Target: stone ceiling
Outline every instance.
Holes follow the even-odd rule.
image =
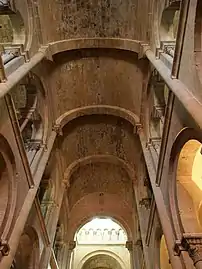
[[[114,48],[113,41],[126,40],[148,40],[149,36],[148,17],[142,20],[142,11],[146,12],[150,9],[149,1],[125,0],[127,1],[115,0],[71,0],[44,0],[43,5],[39,5],[40,22],[44,29],[42,35],[43,43],[53,42],[56,48],[56,53],[51,60],[43,61],[43,82],[46,86],[51,104],[51,110],[49,116],[61,135],[57,140],[58,153],[65,179],[68,183],[67,192],[67,201],[69,213],[68,220],[69,233],[72,238],[79,225],[95,215],[111,216],[119,220],[129,233],[134,229],[133,216],[133,206],[134,201],[132,184],[136,183],[136,177],[141,155],[141,149],[138,136],[136,132],[136,124],[140,123],[142,115],[142,109],[141,105],[146,89],[146,82],[148,71],[147,61],[138,58],[138,54],[129,50]],[[74,45],[78,39],[82,42],[83,49],[73,46],[70,51],[59,50],[56,42],[72,40]],[[85,43],[87,39],[98,40],[98,46],[93,48]],[[107,45],[101,48],[99,46],[99,39],[107,41]]]

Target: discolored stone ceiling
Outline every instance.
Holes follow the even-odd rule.
[[[45,43],[57,40],[66,39],[98,37],[128,38],[130,39],[147,40],[149,33],[145,29],[149,30],[148,23],[148,16],[145,16],[144,20],[142,20],[142,15],[148,13],[149,7],[149,1],[127,0],[124,1],[120,0],[59,0],[54,1],[52,0],[44,0],[42,5],[40,7],[40,11],[43,16],[41,16],[43,25],[45,26],[43,37],[45,39]],[[50,26],[51,21],[51,28]]]
[[[132,231],[134,227],[132,212],[134,212],[133,184],[137,181],[137,170],[140,162],[141,150],[138,136],[136,132],[136,124],[140,124],[142,113],[142,108],[141,104],[144,97],[148,68],[146,61],[138,58],[138,54],[134,51],[119,48],[109,45],[120,40],[125,44],[129,40],[147,41],[149,37],[149,15],[142,21],[142,12],[149,12],[149,1],[127,0],[85,0],[44,0],[43,5],[39,5],[40,22],[44,29],[42,35],[43,43],[52,42],[57,49],[51,60],[44,61],[42,70],[44,83],[48,89],[48,94],[51,104],[51,113],[52,122],[62,135],[57,138],[57,147],[62,168],[64,172],[64,178],[68,182],[67,195],[67,200],[69,212],[68,221],[68,226],[70,237],[74,234],[77,228],[88,219],[96,215],[112,216],[121,222],[128,231]],[[89,39],[98,40],[96,48],[86,43]],[[61,53],[58,45],[61,41],[65,44]],[[67,50],[68,40],[73,42],[72,48]],[[104,47],[99,47],[99,40],[106,41]],[[80,40],[82,49],[75,45]]]

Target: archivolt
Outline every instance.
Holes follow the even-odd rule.
[[[73,50],[78,49],[101,48],[118,49],[125,50],[137,53],[140,53],[140,46],[141,42],[136,40],[125,39],[115,38],[79,38],[81,39],[77,39],[63,40],[50,43],[48,48],[47,57],[50,60],[52,60],[52,56],[59,53]]]
[[[127,268],[126,267],[125,263],[123,261],[118,255],[111,251],[107,250],[98,250],[87,254],[87,255],[83,257],[83,259],[79,262],[78,269],[81,269],[84,263],[93,257],[97,255],[107,255],[113,258],[118,261],[123,269]]]
[[[82,116],[93,115],[108,115],[120,117],[131,123],[134,127],[136,133],[136,126],[140,124],[139,123],[140,121],[138,116],[132,112],[123,108],[115,106],[103,105],[94,105],[90,106],[87,106],[74,109],[71,110],[66,112],[59,117],[56,121],[55,128],[58,132],[60,134],[62,134],[62,128],[71,121],[77,118]]]

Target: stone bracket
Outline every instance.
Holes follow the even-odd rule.
[[[142,207],[143,206],[147,209],[149,209],[151,206],[151,198],[144,198],[139,201],[139,205]]]
[[[10,248],[7,241],[4,240],[0,240],[0,252],[1,252],[3,256],[8,256],[10,249]]]
[[[191,234],[186,233],[185,235],[184,233],[181,240],[176,240],[175,246],[174,247],[175,255],[179,256],[180,255],[182,251],[187,251],[189,255],[192,259],[194,263],[195,264],[200,261],[202,261],[202,234],[198,234],[190,233]]]
[[[53,131],[55,131],[59,136],[63,136],[63,132],[61,126],[62,125],[57,125],[57,124],[53,127]]]

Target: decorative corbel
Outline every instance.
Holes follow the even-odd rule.
[[[57,125],[57,124],[53,127],[53,131],[55,131],[59,136],[63,136],[63,132],[61,126],[62,125]]]
[[[193,233],[187,234],[188,233],[184,234],[183,235],[181,240],[177,240],[174,248],[176,255],[178,255],[179,256],[182,251],[187,251],[190,257],[193,261],[193,262],[195,266],[198,262],[202,262],[202,234],[191,234]]]
[[[134,134],[139,134],[142,130],[143,126],[142,128],[142,124],[138,123],[137,123],[134,128]]]
[[[147,44],[143,42],[140,42],[140,50],[138,54],[138,59],[144,58],[145,57],[145,53],[149,48],[150,50],[150,46]]]
[[[133,241],[127,241],[125,246],[128,250],[130,252],[134,251],[133,250]]]
[[[151,198],[144,198],[139,201],[139,205],[142,207],[143,206],[147,209],[149,209],[151,206]]]

